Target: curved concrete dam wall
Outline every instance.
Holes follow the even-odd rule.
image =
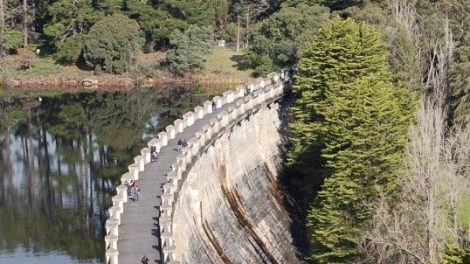
[[[281,137],[279,131],[281,123],[278,104],[274,103],[269,106],[263,106],[256,112],[234,125],[211,144],[195,162],[181,188],[179,197],[175,204],[173,219],[173,235],[176,259],[182,263],[298,263],[290,231],[291,220],[288,214],[282,191],[278,187],[278,174],[281,163],[280,155]]]

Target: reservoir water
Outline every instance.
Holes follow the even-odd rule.
[[[105,92],[93,91],[68,93],[46,92],[3,92],[0,96],[0,263],[102,263],[104,259],[104,225],[114,192],[121,176],[148,140],[187,111],[212,96],[181,88],[141,89],[124,92]]]

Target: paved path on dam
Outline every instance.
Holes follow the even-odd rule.
[[[146,256],[150,259],[149,263],[161,263],[161,251],[159,239],[159,230],[158,223],[159,211],[158,207],[161,203],[161,196],[163,192],[163,186],[167,181],[166,174],[171,171],[170,165],[176,163],[176,158],[180,153],[175,150],[178,139],[184,139],[188,140],[193,137],[197,131],[201,131],[203,125],[210,124],[210,120],[217,117],[218,113],[228,110],[229,106],[235,106],[236,102],[244,98],[238,98],[234,102],[224,105],[219,109],[213,113],[207,114],[201,119],[195,120],[193,125],[185,128],[182,133],[177,133],[175,139],[168,140],[168,146],[163,147],[158,155],[158,161],[145,164],[145,169],[139,175],[138,185],[141,189],[143,201],[135,201],[129,200],[124,207],[125,212],[122,216],[119,231],[119,240],[118,244],[119,258],[119,264],[137,264],[141,263],[141,257]]]

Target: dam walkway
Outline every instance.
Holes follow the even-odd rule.
[[[110,217],[106,222],[106,234],[105,238],[106,254],[106,263],[141,263],[141,259],[145,256],[149,258],[149,263],[179,263],[176,259],[175,247],[171,236],[173,226],[171,221],[175,204],[178,198],[178,191],[192,162],[206,143],[231,121],[243,116],[247,111],[271,98],[278,97],[282,94],[282,84],[288,77],[288,71],[283,71],[280,75],[276,73],[271,74],[266,80],[261,78],[247,86],[239,86],[234,90],[225,92],[222,96],[215,96],[212,101],[206,101],[203,106],[198,106],[194,110],[184,114],[182,119],[175,120],[173,125],[167,126],[165,131],[160,133],[148,143],[148,147],[141,150],[141,155],[134,158],[135,162],[128,167],[129,171],[123,174],[121,178],[121,185],[116,187],[117,195],[112,198],[113,205],[109,210]],[[136,180],[141,191],[142,201],[133,201],[127,197],[127,184],[132,180]],[[179,139],[187,140],[188,146],[179,151],[175,150]],[[150,162],[150,147],[155,148],[158,157],[156,161]],[[247,90],[253,92],[247,95]]]

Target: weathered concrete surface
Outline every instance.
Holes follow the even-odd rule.
[[[255,114],[244,120],[216,141],[195,163],[181,189],[180,196],[175,208],[173,234],[177,259],[185,263],[298,263],[290,232],[291,221],[287,212],[282,193],[277,186],[278,169],[280,165],[279,150],[281,140],[278,130],[280,123],[277,104],[273,104],[271,109],[264,107]]]

